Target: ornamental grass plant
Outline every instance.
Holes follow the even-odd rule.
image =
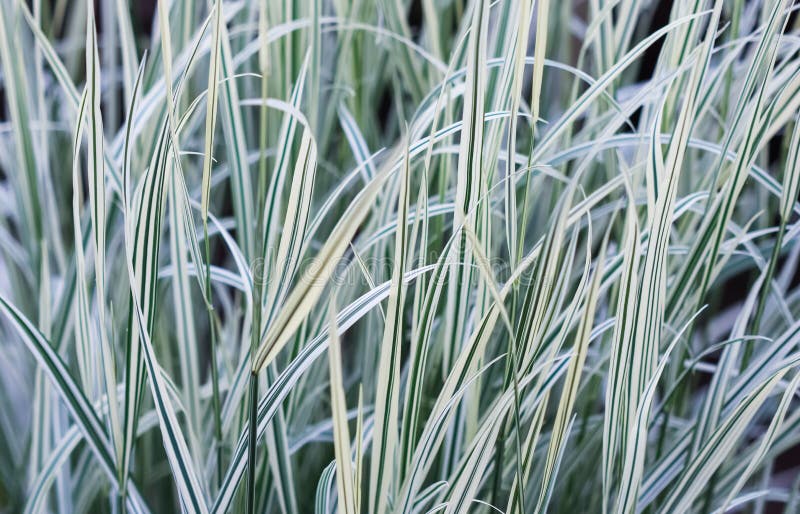
[[[118,0],[0,0],[0,513],[510,514],[547,513],[645,514],[798,512],[800,508],[800,203],[800,4],[793,0]]]

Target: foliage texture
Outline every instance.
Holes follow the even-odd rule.
[[[800,278],[800,18],[797,0],[155,0],[0,0],[0,512],[57,512],[354,514],[796,512],[800,507]]]

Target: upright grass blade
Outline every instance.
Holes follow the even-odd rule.
[[[221,49],[219,68],[220,77],[226,79],[221,85],[222,108],[223,114],[223,130],[225,137],[226,147],[231,168],[231,184],[234,207],[234,214],[237,225],[237,240],[244,256],[248,259],[253,259],[255,250],[253,246],[252,233],[254,226],[252,221],[253,211],[252,189],[250,175],[246,160],[246,137],[241,112],[239,90],[233,68],[233,59],[228,32],[224,24],[220,24],[220,38],[219,42]],[[220,9],[222,4],[219,0]]]
[[[188,424],[190,428],[189,433],[193,434],[202,429],[202,415],[199,396],[200,384],[198,341],[189,282],[186,235],[183,226],[183,199],[181,194],[180,175],[176,165],[171,171],[171,186],[169,194],[170,252],[173,263],[172,289],[180,366],[181,373],[182,399],[187,411]],[[201,462],[199,440],[190,436],[189,446],[195,463]]]
[[[75,333],[75,350],[78,364],[79,376],[84,390],[95,393],[97,389],[95,377],[96,366],[91,347],[91,336],[92,328],[89,310],[89,295],[85,277],[86,266],[83,245],[79,244],[75,247],[76,277],[77,289],[75,307],[76,312]],[[82,186],[80,167],[80,146],[84,130],[84,120],[87,96],[86,90],[83,95],[79,112],[78,128],[75,133],[72,177],[73,193],[72,211],[73,217],[73,225],[76,241],[84,241],[81,224]],[[111,384],[116,385],[116,379]]]
[[[536,3],[537,10],[534,55],[534,64],[532,77],[531,96],[531,113],[533,127],[538,123],[541,106],[541,94],[548,33],[547,29],[549,18],[549,0],[538,0]]]
[[[623,242],[621,246],[623,258],[616,308],[616,316],[609,363],[609,379],[605,394],[606,408],[604,416],[602,453],[603,457],[603,483],[604,513],[608,507],[605,502],[610,498],[616,471],[619,467],[615,458],[618,447],[627,439],[628,420],[631,410],[625,391],[628,387],[631,351],[625,346],[632,340],[633,327],[636,305],[635,301],[638,281],[639,253],[640,249],[638,222],[631,192],[626,180],[628,193]]]
[[[161,124],[160,135],[147,172],[130,208],[132,212],[137,212],[136,221],[127,221],[124,228],[133,232],[130,236],[125,238],[125,251],[130,253],[134,272],[130,277],[136,281],[130,285],[131,295],[128,316],[128,331],[126,343],[126,365],[124,411],[124,437],[122,470],[129,469],[138,420],[145,378],[145,372],[140,338],[142,331],[151,332],[154,325],[156,306],[157,259],[159,254],[163,213],[167,190],[166,184],[168,170],[167,161],[172,159],[169,151],[167,122]],[[136,309],[137,301],[143,314],[139,316]],[[143,322],[145,326],[140,329],[138,325]],[[133,294],[139,295],[134,299]]]
[[[333,424],[338,502],[338,510],[344,514],[355,514],[360,510],[355,491],[356,487],[355,476],[352,470],[350,440],[343,383],[340,342],[337,323],[335,317],[335,304],[331,302],[329,310],[330,325],[329,332],[330,341],[328,351],[331,386],[331,403],[333,414]]]
[[[453,226],[460,226],[467,221],[466,215],[475,209],[477,197],[480,193],[483,174],[480,172],[482,163],[483,127],[485,83],[485,50],[487,36],[486,17],[487,3],[478,1],[473,8],[467,53],[468,57],[462,133],[459,151],[456,192],[456,207]],[[449,369],[449,361],[453,360],[460,349],[466,322],[467,292],[471,283],[470,263],[465,234],[461,234],[456,245],[457,261],[466,265],[452,267],[453,276],[448,291],[448,297],[452,302],[448,319],[450,340],[445,350],[445,366]],[[469,221],[475,225],[477,216],[472,216]]]
[[[211,53],[208,80],[208,90],[206,98],[205,136],[201,196],[201,210],[204,227],[207,223],[209,206],[211,171],[213,159],[214,136],[216,124],[218,99],[219,95],[218,88],[221,47],[220,40],[222,33],[222,0],[217,0],[213,7],[213,38],[211,44]]]
[[[370,471],[369,512],[381,514],[386,513],[388,499],[394,496],[395,471],[394,466],[383,464],[394,462],[397,450],[400,391],[400,362],[401,344],[403,336],[404,309],[406,290],[402,279],[404,274],[408,244],[407,223],[409,206],[411,171],[410,157],[406,146],[405,162],[398,192],[397,210],[398,228],[395,233],[394,258],[391,285],[382,341],[380,347],[379,367],[375,398],[376,403],[375,416],[375,423]]]
[[[141,303],[143,298],[146,299],[151,320],[155,301],[155,293],[142,297],[138,286],[148,283],[137,277],[135,265],[137,254],[158,252],[158,244],[142,247],[134,240],[126,222],[125,239],[126,263],[136,324],[138,331],[151,391],[155,404],[165,448],[177,487],[182,507],[188,513],[203,513],[208,512],[206,500],[183,434],[170,398],[166,394],[166,385],[160,371],[160,367],[156,359],[148,331],[152,329],[152,322],[146,318]],[[155,227],[149,227],[148,238],[158,239],[166,193],[165,189],[171,186],[166,173],[172,173],[174,164],[171,155],[167,154],[162,169],[151,169],[150,178],[145,184],[152,195],[140,197],[139,211],[150,211],[156,221]],[[130,212],[126,201],[123,209],[127,218]],[[144,267],[143,272],[147,273],[148,269]]]
[[[88,125],[88,183],[92,232],[95,245],[95,289],[98,314],[96,334],[99,334],[100,351],[104,389],[109,401],[109,419],[117,464],[121,462],[123,450],[123,438],[116,391],[117,378],[114,362],[114,351],[108,339],[107,330],[106,301],[106,201],[107,195],[104,159],[104,136],[100,103],[101,89],[100,66],[93,6],[89,5],[87,12],[86,53],[86,74],[87,78],[86,101],[86,110]],[[78,206],[74,204],[73,211],[76,241],[82,241]],[[73,195],[78,195],[77,191],[81,186],[79,180],[73,180]],[[118,468],[120,478],[126,474],[125,470]],[[76,253],[83,253],[79,244],[76,248]],[[80,142],[80,136],[75,140],[77,153],[77,146]],[[84,321],[89,322],[88,309]],[[86,331],[86,336],[93,332]],[[78,123],[82,124],[80,117]]]

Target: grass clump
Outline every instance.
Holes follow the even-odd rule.
[[[598,1],[498,0],[168,2],[0,0],[0,163],[3,205],[0,223],[0,512],[388,513],[649,513],[796,512],[800,486],[799,323],[800,41],[798,6],[793,0]]]

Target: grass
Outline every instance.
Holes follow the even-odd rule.
[[[796,273],[800,258],[800,5],[793,0],[591,0],[165,1],[146,3],[0,0],[0,469],[0,512],[262,513],[644,513],[796,512],[800,505],[800,282]]]

